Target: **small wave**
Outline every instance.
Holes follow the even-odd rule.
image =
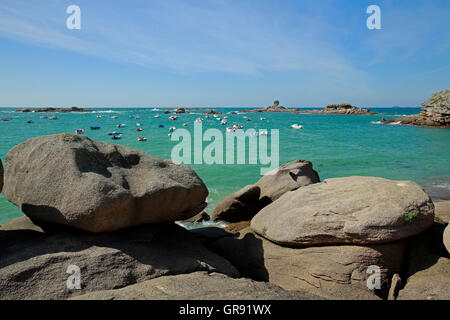
[[[103,111],[96,111],[92,113],[122,113],[121,111],[113,110],[105,110]]]
[[[390,125],[401,125],[401,121],[397,121],[399,122],[394,122],[387,124]]]
[[[372,121],[369,123],[374,124],[382,124],[382,122],[380,121]]]

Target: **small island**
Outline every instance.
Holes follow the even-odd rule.
[[[303,110],[299,108],[289,109],[279,105],[279,101],[275,99],[273,106],[269,106],[264,108],[259,109],[247,110],[241,110],[240,112],[244,113],[277,112],[287,112],[301,114],[328,114],[351,115],[376,115],[377,113],[369,111],[371,109],[366,109],[360,108],[353,106],[349,103],[328,104],[324,109]]]
[[[95,110],[93,110],[89,109],[89,110],[77,107],[73,106],[75,107],[67,108],[56,108],[52,107],[34,108],[24,108],[14,111],[17,112],[25,113],[34,112],[43,113],[48,112],[55,113],[59,113],[80,112],[95,112]]]

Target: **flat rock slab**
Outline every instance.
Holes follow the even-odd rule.
[[[315,300],[321,298],[312,294],[292,291],[287,291],[275,285],[267,283],[253,281],[245,278],[235,279],[216,273],[209,274],[205,272],[195,272],[195,273],[171,276],[166,276],[142,282],[120,289],[94,292],[72,298],[75,300]]]
[[[193,235],[187,230],[172,223],[141,226],[109,233],[94,234],[73,229],[65,232],[48,235],[33,227],[26,229],[25,226],[31,222],[22,220],[16,224],[20,229],[13,230],[10,223],[6,230],[0,228],[0,300],[46,299],[44,300],[64,299],[94,291],[117,289],[143,281],[163,276],[189,273],[200,271],[223,273],[231,277],[239,277],[239,272],[228,261],[209,250]],[[68,289],[66,284],[70,275],[67,271],[70,265],[79,266],[81,290]]]
[[[209,245],[210,249],[227,259],[238,269],[242,276],[259,281],[266,281],[278,285],[287,290],[296,290],[313,294],[329,299],[347,299],[354,300],[379,299],[387,296],[393,274],[398,273],[401,268],[405,245],[403,240],[387,244],[364,246],[351,245],[312,247],[308,248],[291,248],[283,247],[266,240],[247,228],[243,230],[235,237],[225,236],[219,237]],[[372,274],[367,271],[370,266],[378,266],[380,273],[380,289],[370,290],[367,286],[367,279]]]
[[[277,243],[289,246],[303,246],[337,244],[370,244],[390,242],[421,233],[433,223],[434,215],[434,207],[430,198],[416,183],[409,181],[394,181],[382,178],[368,177],[329,178],[322,183],[309,185],[288,193],[260,211],[251,221],[251,228],[264,237]]]
[[[107,232],[142,224],[168,222],[187,219],[202,211],[206,205],[205,201],[208,191],[202,180],[189,167],[149,155],[137,149],[92,140],[82,135],[60,134],[33,138],[13,148],[8,152],[5,162],[5,183],[3,192],[7,199],[21,208],[24,213],[34,220],[51,222],[70,226],[92,232]]]

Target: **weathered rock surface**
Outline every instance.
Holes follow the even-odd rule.
[[[95,291],[117,289],[139,282],[164,276],[189,273],[201,271],[222,273],[235,278],[240,274],[228,261],[207,249],[195,236],[185,229],[172,223],[140,226],[110,233],[93,234],[74,229],[54,234],[48,234],[37,231],[24,229],[16,230],[0,227],[0,299],[63,299]],[[70,265],[79,266],[81,273],[81,290],[67,290],[66,282],[70,275],[66,273]],[[22,221],[16,224],[22,225],[30,221]]]
[[[4,180],[4,170],[3,165],[1,159],[0,160],[0,192],[2,192]]]
[[[211,250],[226,258],[240,271],[241,275],[258,281],[268,281],[278,285],[287,290],[297,290],[312,293],[330,299],[377,299],[386,297],[389,289],[392,276],[400,271],[405,244],[403,240],[387,244],[364,246],[347,245],[300,248],[288,248],[277,245],[259,236],[248,228],[241,231],[237,237],[228,236],[216,233],[216,240],[209,243]],[[370,275],[367,271],[372,264],[380,267],[380,276],[381,290],[370,291],[367,286],[367,280]]]
[[[384,118],[382,121],[384,123],[388,123],[399,122],[406,125],[426,126],[445,127],[450,127],[450,90],[445,90],[434,93],[430,99],[422,103],[423,108],[420,114],[397,118],[385,120]]]
[[[307,293],[287,291],[275,285],[267,283],[253,281],[249,279],[233,279],[221,274],[215,273],[209,274],[205,272],[196,272],[190,274],[167,276],[149,280],[120,289],[94,292],[72,298],[78,300],[302,300],[313,300],[320,299],[320,297]]]
[[[236,222],[240,221],[251,220],[253,217],[262,207],[259,200],[260,196],[260,187],[253,185],[249,185],[234,193],[227,197],[217,205],[212,215],[212,220],[221,220],[231,222]]]
[[[277,200],[260,211],[251,221],[251,228],[264,237],[277,243],[290,246],[304,246],[334,244],[369,244],[390,242],[418,234],[426,229],[433,223],[434,215],[434,206],[427,194],[416,184],[410,181],[394,181],[382,178],[368,177],[329,178],[322,183],[309,185],[285,194]]]
[[[436,202],[434,203],[435,209],[435,219],[439,220],[445,223],[449,223],[450,221],[450,202],[448,201],[442,202]]]
[[[407,249],[405,254],[402,280],[406,285],[399,293],[398,299],[448,299],[450,280],[450,267],[448,260],[450,256],[445,248],[442,240],[445,227],[445,223],[435,222],[432,226],[419,235],[407,239]]]
[[[62,224],[93,232],[112,231],[135,225],[182,220],[193,216],[202,211],[206,205],[205,201],[208,191],[201,179],[189,167],[149,155],[139,150],[92,140],[84,136],[67,134],[60,134],[33,138],[28,140],[10,150],[5,159],[5,181],[3,193],[8,200],[19,206],[26,215],[33,219]]]
[[[436,263],[427,269],[421,270],[409,277],[406,286],[400,291],[397,300],[450,300],[450,259],[441,256]]]

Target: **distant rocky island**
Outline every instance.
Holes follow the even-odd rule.
[[[365,109],[353,106],[349,103],[345,103],[331,104],[327,105],[324,109],[314,110],[301,110],[300,108],[290,109],[284,107],[279,105],[279,101],[277,99],[272,106],[264,107],[266,108],[247,110],[242,110],[239,112],[246,113],[271,112],[286,112],[302,114],[329,114],[352,115],[373,115],[378,114],[369,110],[371,109]]]
[[[426,101],[422,103],[423,108],[420,114],[412,115],[398,118],[388,119],[387,120],[383,118],[381,122],[385,124],[394,123],[399,123],[405,125],[425,126],[436,127],[443,127],[450,128],[450,90],[446,90],[440,91],[433,94],[431,98]]]
[[[23,108],[15,111],[18,112],[27,113],[32,112],[36,112],[43,113],[48,112],[59,113],[80,112],[95,112],[95,110],[93,110],[89,109],[89,110],[77,107],[73,106],[75,107],[67,108],[57,108],[53,107],[33,108]]]

